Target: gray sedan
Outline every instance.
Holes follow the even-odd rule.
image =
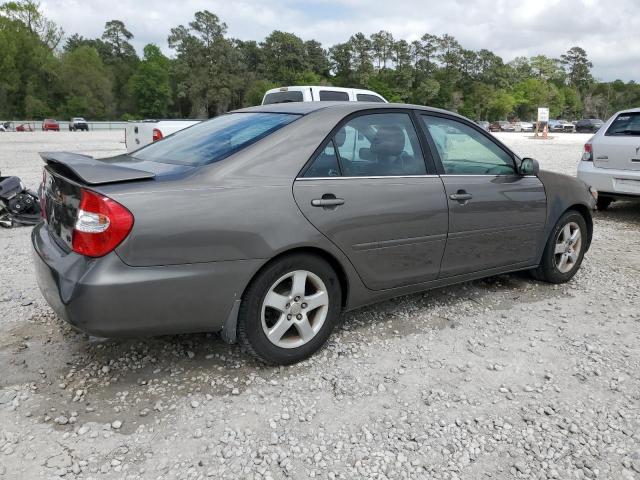
[[[102,337],[216,331],[228,342],[239,341],[247,350],[267,363],[290,364],[310,356],[324,344],[344,311],[400,295],[519,270],[530,270],[537,279],[553,283],[568,282],[579,268],[592,236],[595,192],[575,178],[539,170],[536,160],[519,157],[473,122],[450,112],[410,105],[312,102],[271,105],[239,110],[196,125],[128,154],[100,160],[71,153],[42,153],[46,163],[41,193],[44,219],[31,234],[39,287],[54,310],[75,327]]]

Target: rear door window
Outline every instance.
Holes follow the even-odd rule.
[[[632,113],[625,113],[618,115],[609,127],[606,133],[607,136],[640,136],[640,112],[636,112]]]
[[[346,123],[335,135],[333,141],[337,152],[342,175],[349,177],[386,176],[403,176],[422,175],[426,174],[426,166],[417,135],[409,115],[405,113],[377,113],[357,116]]]
[[[328,90],[320,90],[319,95],[320,101],[349,101],[349,96],[347,92]]]
[[[358,93],[356,97],[357,97],[357,101],[367,102],[371,102],[384,103],[384,100],[380,97],[375,95],[369,94],[362,94]]]
[[[299,102],[303,102],[303,93],[300,91],[282,91],[276,92],[268,93],[265,97],[263,101],[263,105],[283,103]]]

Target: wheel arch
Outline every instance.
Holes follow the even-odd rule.
[[[284,250],[268,260],[259,268],[255,271],[245,286],[240,296],[235,302],[228,317],[225,322],[221,331],[221,335],[223,340],[228,343],[236,343],[236,336],[239,306],[247,290],[255,278],[265,269],[277,261],[287,256],[295,254],[308,254],[316,256],[327,262],[336,273],[340,286],[342,297],[341,306],[343,310],[348,304],[348,300],[350,292],[350,286],[348,276],[341,262],[331,253],[321,248],[308,246],[302,246]]]
[[[567,212],[572,210],[578,212],[584,219],[587,226],[587,243],[586,247],[585,252],[589,249],[592,239],[594,226],[591,211],[588,207],[579,203],[570,206],[563,212],[561,216]]]

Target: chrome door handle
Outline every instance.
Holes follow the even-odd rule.
[[[333,207],[341,205],[345,203],[344,199],[340,198],[324,198],[320,199],[313,199],[310,204],[315,207]]]
[[[601,160],[608,160],[608,156],[604,155],[600,155],[602,156],[597,156],[596,159]]]

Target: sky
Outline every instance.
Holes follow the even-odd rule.
[[[640,0],[634,0],[383,0],[115,0],[41,0],[46,15],[60,25],[68,35],[75,33],[91,38],[101,36],[106,20],[121,19],[135,36],[133,43],[138,51],[147,43],[157,43],[168,55],[167,37],[171,28],[180,24],[188,25],[196,11],[206,9],[217,14],[228,26],[228,36],[245,40],[262,40],[273,30],[293,32],[305,40],[316,39],[326,47],[348,40],[351,35],[360,31],[368,35],[383,29],[391,32],[396,39],[416,40],[425,33],[453,35],[467,49],[488,49],[499,55],[507,62],[518,56],[531,56],[542,54],[556,58],[573,46],[582,46],[595,66],[592,71],[597,80],[610,81],[617,79],[640,81]]]

